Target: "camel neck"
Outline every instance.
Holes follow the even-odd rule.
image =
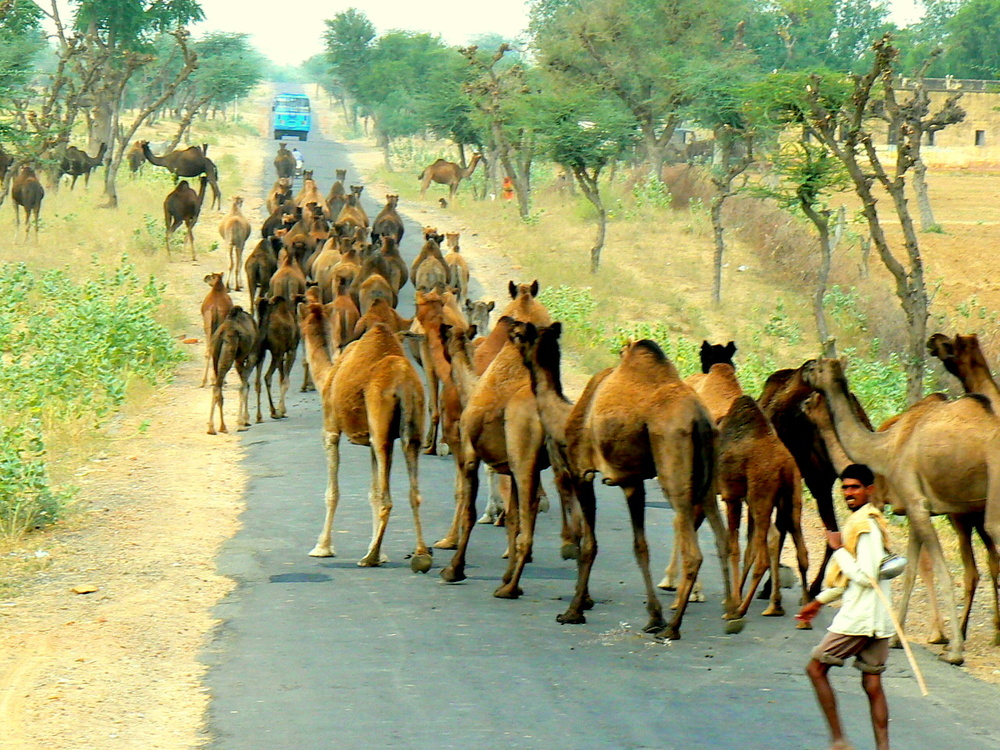
[[[893,429],[876,433],[862,423],[852,408],[850,394],[844,381],[838,381],[823,391],[827,399],[836,435],[845,452],[852,462],[866,464],[877,473],[887,473],[889,450]]]

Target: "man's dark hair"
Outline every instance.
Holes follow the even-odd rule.
[[[873,472],[867,465],[854,463],[848,466],[841,472],[840,477],[841,481],[849,479],[854,479],[859,481],[866,487],[873,486],[875,479]]]

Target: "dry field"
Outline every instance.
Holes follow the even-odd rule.
[[[135,388],[125,410],[100,432],[77,427],[52,438],[61,477],[80,486],[78,512],[60,527],[0,546],[0,748],[178,748],[202,745],[203,716],[208,704],[198,656],[215,624],[209,610],[233,585],[215,574],[214,555],[220,544],[237,530],[244,481],[236,437],[204,435],[209,395],[195,388],[201,373],[201,345],[193,344],[173,383],[161,389]],[[420,204],[413,168],[393,177],[377,171],[382,157],[366,141],[349,142],[354,161],[376,198],[393,187],[402,190],[404,211],[422,223],[462,232],[462,248],[489,297],[501,298],[508,279],[539,278],[543,285],[589,287],[603,322],[625,326],[640,321],[660,323],[679,337],[737,340],[744,351],[757,351],[785,367],[813,354],[805,284],[789,259],[779,259],[776,273],[772,250],[734,242],[727,262],[724,305],[714,310],[708,303],[710,236],[705,211],[674,212],[644,208],[612,223],[601,272],[593,277],[585,270],[592,231],[584,205],[542,188],[535,221],[525,225],[509,203],[472,201],[465,186],[456,205],[441,211],[434,191]],[[123,174],[119,189],[123,205],[115,214],[99,209],[99,187],[48,195],[43,210],[44,227],[39,245],[11,243],[12,208],[0,212],[0,261],[25,260],[42,267],[88,267],[92,257],[111,265],[126,251],[142,275],[152,273],[168,283],[164,319],[178,338],[201,338],[198,306],[205,290],[201,277],[226,267],[224,253],[211,249],[221,213],[206,212],[197,230],[198,263],[178,254],[167,264],[161,245],[161,204],[171,182],[148,174],[134,184]],[[994,233],[998,210],[988,201],[1000,174],[954,171],[930,176],[943,234],[925,235],[929,275],[941,279],[935,311],[956,321],[956,329],[986,333],[994,356],[993,323],[1000,300],[983,252]],[[251,136],[213,134],[210,128],[193,136],[192,142],[211,141],[210,155],[220,164],[225,200],[242,190],[255,224],[270,160]],[[895,310],[874,268],[871,280],[858,279],[859,249],[851,245],[838,256],[837,283],[858,285],[860,302],[875,327],[890,329]],[[988,593],[981,586],[964,669],[1000,684],[1000,651],[989,643]],[[615,355],[606,345],[580,337],[567,378],[570,394],[578,393],[588,374]],[[858,343],[871,333],[843,325],[841,341]],[[919,597],[910,623],[919,641],[925,606]],[[815,519],[810,515],[810,550],[821,548]],[[77,596],[71,588],[95,583],[98,592]],[[163,132],[148,134],[152,141],[165,139]],[[340,134],[327,119],[327,134]]]

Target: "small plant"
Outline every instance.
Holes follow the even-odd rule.
[[[669,189],[664,183],[650,174],[646,180],[635,185],[632,192],[636,207],[640,209],[647,207],[659,209],[665,209],[670,207],[672,199]]]
[[[802,342],[802,333],[800,329],[789,317],[785,309],[783,300],[779,298],[774,311],[763,327],[764,332],[770,335],[783,340],[792,345]]]

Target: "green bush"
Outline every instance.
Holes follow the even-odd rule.
[[[64,269],[35,274],[23,263],[0,265],[0,295],[6,301],[0,312],[0,488],[0,530],[13,534],[57,519],[64,494],[48,486],[44,432],[46,424],[98,426],[124,400],[129,383],[136,379],[156,384],[168,377],[176,363],[184,357],[167,330],[155,320],[161,302],[162,286],[152,278],[142,282],[125,256],[117,268],[109,270],[95,259],[87,279],[77,281]]]

